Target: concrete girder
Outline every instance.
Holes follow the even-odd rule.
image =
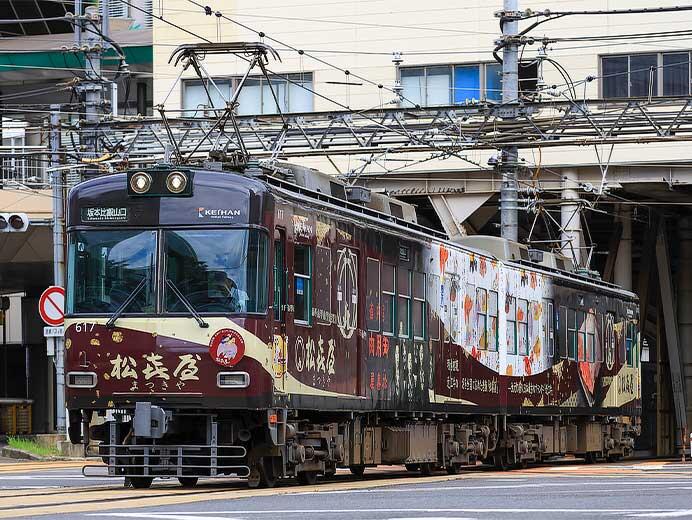
[[[493,193],[461,193],[463,194],[443,195],[430,195],[429,198],[447,234],[451,240],[457,240],[468,234],[468,230],[464,226],[464,222],[484,204],[488,201]],[[493,212],[497,211],[493,208]]]

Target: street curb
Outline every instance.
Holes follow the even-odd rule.
[[[0,456],[7,458],[38,461],[45,460],[52,460],[51,458],[47,458],[41,457],[31,453],[21,450],[9,447],[2,447],[0,450]]]

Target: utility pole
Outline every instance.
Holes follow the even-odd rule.
[[[503,10],[500,14],[502,33],[503,53],[502,62],[502,109],[503,119],[516,119],[517,115],[519,100],[518,45],[516,39],[518,31],[518,0],[504,0]],[[518,191],[517,187],[518,167],[518,150],[516,146],[501,147],[501,159],[499,163],[499,167],[502,177],[500,199],[501,223],[501,236],[509,240],[518,241]]]
[[[53,249],[54,285],[64,287],[65,283],[64,240],[65,233],[64,206],[64,188],[62,180],[62,172],[59,168],[61,162],[59,153],[60,145],[60,105],[51,105],[50,125],[51,169],[51,178],[53,201]],[[56,372],[56,393],[55,397],[57,421],[57,433],[66,433],[64,362],[64,337],[56,337],[54,345],[54,360]]]

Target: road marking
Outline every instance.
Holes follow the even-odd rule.
[[[205,513],[177,513],[173,514],[165,513],[157,513],[137,512],[135,513],[118,513],[117,516],[125,518],[153,519],[164,520],[244,520],[240,518],[225,516],[209,516]],[[89,516],[100,516],[98,515],[90,514]],[[202,514],[205,516],[200,516]],[[452,519],[444,519],[448,520]]]
[[[77,480],[100,481],[112,481],[115,483],[124,479],[121,477],[85,477],[81,475],[55,475],[45,474],[43,475],[0,475],[0,481],[7,480]]]
[[[679,510],[663,512],[642,513],[628,515],[631,517],[637,517],[660,518],[675,518],[688,516],[692,516],[692,510],[689,509],[685,510]]]
[[[510,489],[529,488],[562,487],[573,487],[575,483],[571,481],[562,483],[525,483],[510,485],[468,485],[460,486],[452,485],[448,486],[395,488],[391,489],[384,489],[380,488],[372,489],[368,489],[317,491],[312,490],[303,492],[299,491],[294,494],[299,495],[305,495],[318,493],[323,494],[388,493],[400,493],[449,491],[472,490]],[[645,485],[649,486],[653,485],[668,486],[672,484],[690,484],[692,482],[644,481],[633,481],[629,480],[620,482],[609,480],[603,481],[579,482],[579,486],[636,486]],[[680,489],[691,489],[688,487],[681,487]]]
[[[228,517],[218,515],[248,516],[255,515],[318,515],[322,514],[389,513],[474,513],[483,514],[487,513],[508,514],[549,513],[606,514],[665,514],[670,513],[677,514],[681,513],[692,514],[692,510],[658,509],[584,509],[562,508],[359,508],[355,509],[312,509],[298,510],[294,509],[278,510],[249,510],[182,512],[143,512],[137,511],[136,518],[153,518],[166,519],[194,515],[195,520],[200,519],[219,519],[228,520]],[[108,512],[104,513],[91,513],[85,516],[96,517],[133,517],[133,512]],[[415,517],[419,520],[426,520],[420,517]]]

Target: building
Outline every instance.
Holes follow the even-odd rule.
[[[55,415],[53,389],[55,383],[53,361],[47,357],[46,343],[41,332],[43,325],[37,313],[38,297],[42,290],[53,283],[53,241],[52,236],[53,198],[50,190],[48,118],[51,104],[69,104],[61,117],[61,124],[67,129],[84,116],[80,103],[84,95],[79,80],[89,68],[76,37],[71,15],[78,4],[83,3],[83,13],[92,2],[41,0],[34,1],[8,0],[4,5],[0,37],[0,213],[19,212],[28,214],[30,226],[25,233],[0,233],[0,294],[12,294],[6,321],[7,327],[6,344],[0,346],[0,405],[20,398],[33,402],[33,430],[38,432],[53,431]],[[122,49],[129,74],[123,66],[119,76],[116,71],[122,65],[114,47],[108,45],[102,56],[100,75],[106,103],[102,113],[147,114],[151,112],[152,80],[152,18],[138,9],[111,1],[106,32]],[[99,26],[89,23],[82,37],[82,45],[87,45]],[[150,10],[151,1],[136,0],[132,6]],[[78,181],[80,176],[68,174],[66,178],[70,183]]]
[[[303,113],[395,107],[437,106],[449,108],[499,103],[502,86],[501,69],[492,52],[500,33],[496,14],[503,2],[433,0],[424,5],[409,1],[321,1],[209,2],[209,9],[189,0],[163,0],[141,4],[145,11],[153,9],[151,40],[151,96],[142,98],[147,107],[165,102],[167,114],[188,117],[211,115],[236,93],[248,63],[242,57],[208,56],[202,63],[211,80],[198,78],[192,66],[182,71],[168,60],[179,44],[201,42],[262,41],[277,49],[282,60],[269,63],[269,81],[254,69],[239,94],[238,114],[258,116],[276,113],[275,95],[283,112]],[[692,342],[692,281],[685,266],[692,261],[692,222],[687,212],[692,174],[692,160],[687,143],[663,142],[609,146],[532,148],[522,152],[524,187],[539,187],[548,212],[558,224],[555,247],[572,256],[582,266],[599,270],[605,277],[641,294],[648,361],[643,360],[645,393],[645,430],[639,448],[661,454],[670,453],[681,438],[675,431],[668,354],[682,357],[688,422],[692,422],[692,349],[671,347]],[[528,35],[534,39],[522,49],[519,84],[524,97],[575,106],[585,99],[602,99],[604,108],[628,100],[644,101],[655,110],[659,99],[690,98],[692,37],[686,30],[692,18],[692,10],[641,14],[566,15],[536,26]],[[373,189],[382,190],[417,205],[424,222],[443,229],[452,237],[475,233],[498,234],[498,200],[502,178],[491,166],[495,152],[469,151],[464,158],[435,159],[421,154],[383,154],[375,158],[355,155],[297,159],[302,164],[345,176],[369,161],[359,179]],[[519,6],[537,11],[599,11],[604,4],[595,0],[538,0]],[[610,11],[651,7],[651,2],[611,0],[607,7]],[[530,238],[535,213],[520,212],[520,239]],[[666,338],[665,314],[677,314],[678,342]],[[660,236],[667,236],[669,247],[652,254]],[[669,277],[664,268],[673,272],[667,295],[658,289]],[[116,37],[122,46],[134,31],[125,31]],[[673,0],[658,0],[656,7],[675,7]],[[524,202],[536,199],[531,190],[523,189]],[[549,234],[551,224],[538,223],[542,235]],[[656,267],[663,254],[671,259]]]

